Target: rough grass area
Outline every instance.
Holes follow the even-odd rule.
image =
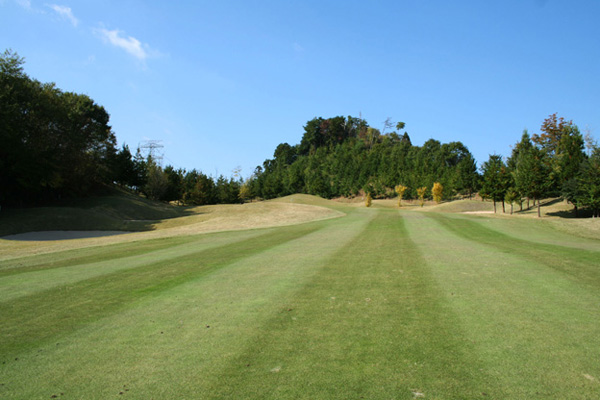
[[[431,211],[451,213],[480,212],[488,212],[493,211],[493,203],[488,201],[474,200],[464,199],[450,202],[446,202],[439,204],[433,205],[423,210]]]
[[[94,199],[84,203],[88,208],[79,203],[78,207],[27,209],[1,220],[6,232],[15,233],[23,231],[32,232],[50,230],[104,230],[115,224],[121,224],[125,232],[135,224],[144,225],[145,232],[130,233],[126,235],[113,236],[66,241],[34,241],[29,236],[28,241],[8,240],[0,240],[0,260],[26,255],[46,253],[92,246],[97,246],[151,239],[193,235],[203,233],[237,230],[241,230],[290,225],[344,216],[344,213],[332,207],[328,208],[316,205],[326,205],[332,203],[312,196],[300,196],[294,201],[275,201],[230,205],[221,205],[180,208],[153,202],[133,196],[105,197],[106,203],[102,203],[101,199]],[[169,218],[150,220],[131,220],[118,218],[159,216],[162,209]],[[17,217],[22,214],[27,229],[20,227],[12,230],[11,226],[18,223]],[[173,219],[172,213],[184,215]],[[102,210],[112,210],[105,215]],[[8,225],[4,226],[5,221],[9,221]],[[47,235],[42,235],[46,240]]]
[[[182,233],[195,226],[185,216],[178,226],[135,235],[149,235],[180,228],[180,234],[161,237],[150,236],[93,247],[68,247],[44,254],[18,255],[0,262],[0,399],[98,398],[177,399],[184,398],[305,399],[568,399],[600,399],[600,236],[577,237],[555,227],[550,220],[496,217],[347,206],[308,196],[294,196],[278,201],[260,203],[265,207],[335,207],[337,218],[266,228],[199,234]],[[243,209],[224,209],[224,214],[244,213]]]
[[[124,191],[120,191],[113,195],[66,201],[57,206],[16,209],[3,209],[0,213],[0,236],[27,232],[53,230],[106,230],[139,231],[151,230],[154,222],[165,219],[178,217],[193,214],[192,208],[184,207],[177,207],[158,202],[151,201],[139,196]]]

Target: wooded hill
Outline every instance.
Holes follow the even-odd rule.
[[[395,185],[402,184],[408,187],[405,197],[417,197],[416,189],[420,187],[431,187],[435,181],[443,184],[445,198],[451,198],[458,194],[470,195],[477,190],[479,177],[475,160],[465,145],[460,142],[442,143],[431,138],[421,146],[413,146],[407,132],[401,133],[406,124],[400,122],[394,125],[387,119],[383,132],[370,126],[365,119],[339,116],[331,118],[315,118],[307,122],[301,142],[294,146],[284,143],[277,146],[273,159],[266,160],[256,171],[250,182],[252,193],[264,198],[272,198],[295,193],[305,193],[317,195],[327,198],[356,195],[363,191],[375,197],[393,197]],[[389,128],[396,127],[396,131],[385,132]]]

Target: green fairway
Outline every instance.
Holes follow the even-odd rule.
[[[600,238],[573,236],[539,221],[378,208],[370,209],[339,205],[333,206],[346,215],[336,218],[279,227],[165,237],[139,236],[137,240],[56,251],[0,260],[0,399],[126,399],[301,399],[600,399]]]

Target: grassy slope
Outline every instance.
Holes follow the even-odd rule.
[[[276,228],[156,239],[0,261],[0,398],[46,399],[64,392],[64,398],[124,398],[415,398],[421,393],[430,398],[597,398],[600,393],[600,353],[598,240],[559,236],[560,246],[552,239],[556,232],[543,224],[529,225],[527,221],[376,209],[347,208],[344,218]],[[294,197],[284,202],[322,202],[313,198]],[[528,234],[515,236],[511,233],[527,226]]]
[[[0,214],[0,236],[25,232],[53,230],[110,230],[143,231],[152,229],[152,223],[162,219],[179,217],[192,214],[191,208],[171,206],[163,203],[151,201],[141,197],[122,191],[109,196],[95,197],[68,201],[59,206],[18,209],[4,209]]]
[[[152,202],[132,195],[125,195],[88,199],[60,208],[34,208],[0,215],[0,229],[7,233],[26,231],[55,230],[118,230],[143,231],[118,236],[59,241],[28,241],[0,239],[0,261],[35,254],[47,254],[66,250],[128,242],[135,242],[177,236],[187,236],[202,233],[241,230],[290,225],[344,216],[344,213],[332,207],[328,208],[321,206],[329,202],[310,196],[291,196],[285,201],[276,201],[229,205],[214,205],[188,208],[184,207],[175,207],[156,202]]]

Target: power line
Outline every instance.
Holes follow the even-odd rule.
[[[159,165],[162,165],[162,161],[164,156],[162,149],[165,147],[162,143],[162,140],[145,140],[139,144],[139,148],[145,153],[145,158],[149,157],[153,160]]]

